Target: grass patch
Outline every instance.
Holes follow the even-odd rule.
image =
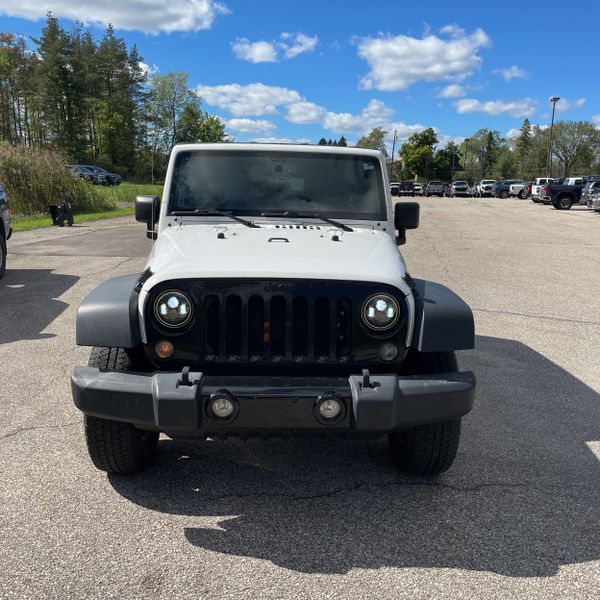
[[[162,196],[163,186],[156,184],[137,184],[125,182],[117,186],[110,186],[106,187],[100,186],[96,186],[99,195],[104,199],[114,203],[119,202],[134,202],[137,195],[147,195]]]
[[[52,221],[49,215],[37,215],[39,216],[25,217],[15,216],[12,220],[12,227],[15,232],[48,227],[52,227]],[[74,217],[75,225],[83,222],[129,215],[135,214],[133,205],[130,207],[116,208],[111,210],[98,212],[83,213],[81,214],[75,213]]]

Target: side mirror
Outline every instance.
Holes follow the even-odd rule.
[[[394,222],[397,233],[396,241],[398,245],[406,244],[406,229],[415,229],[419,227],[420,205],[415,202],[399,202],[395,204],[394,211]]]
[[[135,217],[137,222],[145,222],[147,225],[147,229],[146,236],[151,239],[156,239],[157,235],[153,228],[159,219],[160,209],[160,197],[147,195],[137,195],[135,202]]]

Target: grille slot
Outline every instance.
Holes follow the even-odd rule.
[[[276,296],[271,299],[270,316],[270,343],[271,357],[275,360],[280,360],[285,358],[286,322],[286,299],[282,296]]]
[[[264,302],[262,297],[256,296],[250,296],[248,303],[248,325],[247,329],[248,341],[248,352],[250,360],[255,360],[263,356],[264,330]]]
[[[316,299],[314,310],[314,352],[316,360],[325,360],[329,355],[329,350],[330,328],[329,299],[321,297]]]
[[[242,339],[243,335],[242,326],[242,302],[240,296],[228,296],[226,303],[226,337],[225,341],[226,347],[226,353],[229,359],[236,359],[240,357],[242,352]]]
[[[204,345],[206,357],[216,357],[219,353],[220,327],[219,302],[218,296],[210,295],[205,299],[204,314]]]
[[[293,299],[292,308],[292,353],[294,358],[301,360],[306,359],[308,354],[308,303],[306,297],[297,297]]]

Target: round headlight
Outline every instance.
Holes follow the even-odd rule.
[[[389,329],[397,323],[400,315],[400,308],[398,303],[395,298],[387,294],[376,294],[368,298],[364,303],[362,309],[362,318],[365,325],[371,329],[381,331]]]
[[[190,321],[193,311],[193,306],[188,296],[181,292],[172,290],[163,293],[158,296],[155,302],[155,315],[159,323],[169,328],[177,328],[182,327]]]

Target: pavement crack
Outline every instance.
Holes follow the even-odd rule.
[[[8,433],[0,436],[0,441],[19,435],[26,432],[38,430],[49,429],[60,429],[69,427],[80,423],[80,421],[67,422],[69,423],[50,425],[45,425],[26,427],[22,427],[18,429]]]
[[[533,314],[502,310],[476,308],[472,308],[473,311],[495,314],[500,314],[512,316],[518,316],[535,319],[552,321],[555,322],[565,322],[589,325],[600,325],[600,322],[596,321],[583,320],[577,319],[565,318]]]
[[[531,487],[530,483],[498,483],[494,482],[478,484],[471,486],[462,486],[441,482],[429,481],[412,482],[402,481],[379,482],[369,482],[361,483],[350,486],[346,486],[323,492],[297,496],[280,493],[255,493],[226,494],[215,496],[209,496],[201,498],[202,501],[211,502],[232,499],[246,499],[256,497],[288,500],[294,502],[299,502],[329,498],[345,494],[350,494],[365,488],[376,488],[383,489],[395,487],[435,487],[460,492],[476,492],[487,489],[514,489]]]

